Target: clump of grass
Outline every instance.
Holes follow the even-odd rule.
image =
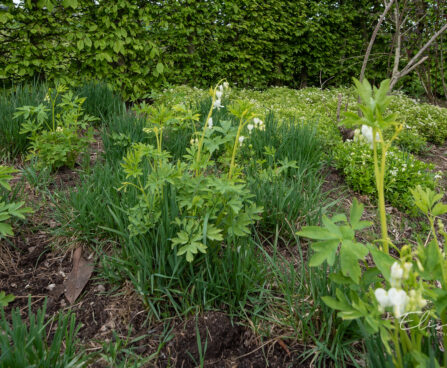
[[[246,169],[247,180],[250,188],[256,199],[256,203],[264,207],[263,218],[259,226],[265,231],[275,231],[276,225],[287,232],[291,225],[316,224],[320,220],[325,202],[325,196],[321,188],[323,180],[321,173],[323,162],[323,145],[317,134],[315,127],[310,124],[304,124],[296,123],[292,120],[286,123],[280,123],[275,119],[273,114],[268,114],[265,131],[255,130],[252,134],[249,147],[244,152],[244,158],[247,162]]]
[[[56,326],[52,335],[51,343],[47,335],[47,329],[52,320],[45,320],[46,304],[34,314],[31,310],[31,305],[29,302],[28,323],[21,318],[20,309],[13,310],[11,314],[11,322],[8,322],[4,310],[1,309],[0,327],[2,331],[0,335],[0,367],[14,367],[21,368],[36,367],[49,368],[84,367],[86,364],[87,356],[77,352],[77,346],[76,335],[79,330],[80,326],[76,325],[75,316],[72,314],[59,314],[56,318]]]
[[[128,229],[129,225],[128,210],[137,203],[137,193],[130,188],[125,195],[117,189],[125,177],[117,164],[108,163],[101,166],[97,166],[90,177],[85,177],[82,184],[75,190],[71,190],[68,195],[59,196],[54,200],[58,205],[57,216],[59,221],[66,224],[63,231],[76,234],[78,238],[84,238],[97,246],[97,252],[102,254],[101,240],[108,240],[120,245],[111,256],[103,256],[103,276],[112,284],[130,280],[153,316],[157,318],[167,317],[173,314],[184,315],[199,305],[204,308],[211,308],[226,305],[230,309],[236,310],[240,304],[247,304],[252,295],[258,293],[264,281],[265,266],[257,261],[256,246],[248,239],[240,239],[222,249],[209,249],[207,254],[198,256],[193,264],[188,264],[183,256],[178,256],[171,246],[171,240],[178,230],[174,224],[174,219],[179,215],[174,190],[166,190],[163,200],[163,213],[160,225],[142,236],[130,237]]]
[[[332,366],[337,367],[345,367],[356,362],[355,358],[361,354],[361,344],[362,336],[359,332],[356,323],[351,321],[345,321],[337,317],[337,313],[325,304],[322,297],[328,295],[335,295],[335,285],[331,280],[330,276],[338,271],[337,266],[331,267],[326,264],[318,268],[307,268],[307,253],[299,238],[291,231],[292,236],[285,240],[278,228],[270,240],[260,235],[255,239],[264,255],[265,262],[268,266],[269,273],[266,277],[267,283],[274,286],[269,289],[257,303],[258,308],[252,312],[251,321],[257,327],[260,334],[269,337],[271,330],[281,331],[285,341],[291,345],[298,343],[302,352],[297,358],[297,362],[306,366],[311,361],[318,367]]]
[[[27,84],[14,86],[14,87],[0,90],[0,157],[12,158],[25,152],[28,147],[29,143],[26,135],[20,134],[21,127],[17,120],[13,117],[18,107],[29,105],[37,105],[43,102],[47,90],[47,86],[39,82],[35,82]]]
[[[101,122],[106,123],[116,115],[122,115],[126,110],[125,104],[121,97],[110,89],[106,82],[92,81],[85,84],[78,88],[75,92],[76,95],[86,98],[83,107],[86,113],[93,116],[99,117]]]

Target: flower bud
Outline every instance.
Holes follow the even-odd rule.
[[[394,262],[392,266],[391,267],[391,277],[390,282],[393,287],[399,287],[400,285],[401,280],[403,277],[404,271],[400,264],[398,262]]]

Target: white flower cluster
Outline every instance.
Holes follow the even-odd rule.
[[[263,121],[258,118],[254,118],[253,121],[254,125],[254,129],[255,128],[262,130],[265,130],[265,125]]]
[[[249,134],[251,134],[253,129],[265,130],[265,126],[263,121],[258,118],[254,118],[253,120],[253,124],[248,124],[247,127]]]
[[[265,125],[263,121],[258,118],[253,118],[253,124],[247,124],[247,128],[250,134],[252,133],[253,129],[265,130]],[[247,138],[241,135],[239,138],[239,143],[241,147],[243,145],[243,141]]]
[[[427,303],[425,299],[423,299],[420,290],[410,290],[408,294],[401,287],[402,280],[407,280],[409,276],[412,267],[412,263],[406,262],[402,267],[398,262],[394,262],[391,268],[391,277],[390,282],[392,287],[387,292],[385,289],[381,288],[376,289],[374,293],[379,305],[379,309],[383,312],[387,307],[391,307],[396,318],[400,318],[406,311],[422,309]]]
[[[218,86],[216,92],[215,91],[216,99],[213,106],[213,107],[219,109],[222,107],[224,107],[221,102],[221,99],[223,95],[224,90],[226,90],[230,87],[229,86],[228,82],[224,82],[224,83]]]

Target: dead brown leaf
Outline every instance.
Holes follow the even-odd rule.
[[[73,257],[73,266],[72,270],[68,276],[64,283],[65,289],[65,295],[70,304],[73,304],[76,300],[89,280],[94,268],[93,264],[88,262],[81,256],[82,252],[82,248],[80,247],[75,250]]]

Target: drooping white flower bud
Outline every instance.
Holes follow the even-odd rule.
[[[220,100],[223,93],[223,91],[221,90],[217,90],[216,92],[216,96],[218,100]]]
[[[392,266],[391,267],[391,277],[390,282],[393,287],[399,287],[402,279],[403,277],[404,271],[400,264],[398,262],[394,262]]]
[[[221,100],[219,99],[217,99],[214,103],[213,107],[219,109],[223,107],[222,103],[221,105]]]
[[[209,117],[207,124],[208,122],[208,128],[211,129],[213,128],[213,120],[211,116],[210,119]]]
[[[248,124],[247,126],[247,130],[248,128],[250,135],[252,131],[254,127],[254,125],[252,124]]]
[[[373,131],[372,127],[366,125],[362,125],[361,131],[363,135],[370,145],[371,148],[373,148]],[[380,137],[378,133],[376,133],[376,142],[378,142],[380,141]]]
[[[240,146],[242,146],[243,142],[245,138],[244,136],[240,136],[239,139]]]
[[[406,280],[409,278],[409,275],[412,268],[412,263],[408,262],[406,262],[405,264],[404,262],[403,268],[404,272],[403,273],[403,279]]]
[[[400,279],[403,277],[403,273],[404,271],[400,264],[398,262],[394,262],[392,266],[391,267],[391,277],[396,279]]]

